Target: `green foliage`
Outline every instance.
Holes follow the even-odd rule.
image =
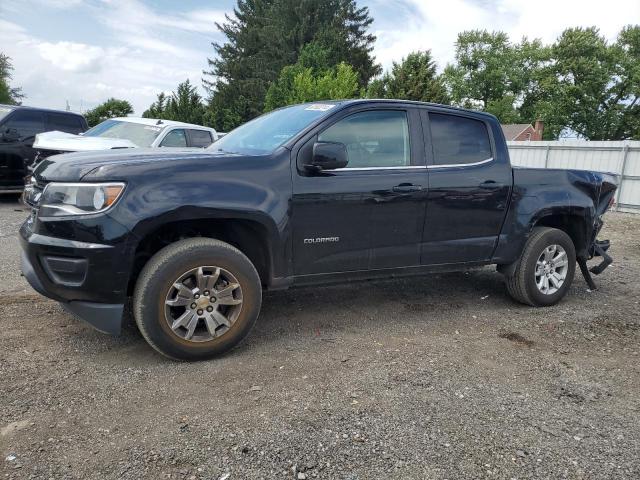
[[[13,66],[12,66],[10,57],[0,53],[0,104],[18,105],[21,103],[21,99],[25,96],[22,92],[21,88],[10,86],[10,81],[12,77]]]
[[[342,62],[334,68],[315,74],[313,68],[305,68],[298,65],[285,67],[279,79],[271,85],[267,93],[265,101],[265,111],[269,111],[282,106],[318,100],[345,99],[357,97],[359,88],[357,74],[352,67]]]
[[[615,43],[608,43],[599,33],[597,27],[566,29],[552,46],[543,46],[539,40],[529,41],[525,39],[516,44],[510,42],[504,32],[470,31],[459,34],[456,44],[455,63],[447,66],[444,73],[445,83],[454,104],[465,107],[481,109],[494,114],[504,123],[533,122],[537,117],[545,121],[545,139],[554,139],[566,133],[593,140],[640,139],[640,25],[624,27]]]
[[[296,65],[303,52],[307,57],[303,63],[304,68],[311,68],[320,71],[343,62],[351,66],[356,73],[359,86],[364,87],[371,77],[379,73],[380,67],[374,63],[371,53],[375,37],[367,32],[372,20],[366,7],[358,8],[355,0],[239,0],[233,17],[228,16],[225,23],[217,26],[227,38],[225,44],[212,44],[217,56],[209,61],[209,70],[205,72],[205,84],[209,90],[210,96],[206,118],[217,128],[228,130],[262,113],[265,107],[265,99],[270,85],[281,77],[286,66]],[[311,49],[304,47],[312,43]]]
[[[110,118],[119,117],[123,117],[133,113],[133,109],[131,105],[128,101],[111,98],[93,109],[86,112],[84,115],[89,126],[92,127]]]
[[[343,62],[332,68],[330,63],[328,51],[315,43],[311,43],[304,47],[297,63],[283,68],[278,79],[271,83],[265,97],[265,112],[287,105],[317,100],[340,99],[357,97],[359,88],[358,75],[351,66]]]
[[[589,140],[607,140],[640,139],[640,40],[640,26],[628,26],[621,31],[616,42],[609,44],[596,27],[566,29],[552,47],[553,62],[540,73],[540,99],[536,107],[538,113],[545,119],[547,134],[554,139],[568,129]]]
[[[460,33],[456,42],[455,63],[446,67],[444,73],[444,79],[454,104],[468,108],[478,108],[494,114],[504,123],[512,123],[534,120],[531,118],[524,118],[519,108],[534,87],[534,75],[548,58],[548,52],[539,41],[529,42],[526,38],[519,44],[512,44],[505,32],[489,32],[485,30],[475,30]]]
[[[176,90],[168,97],[162,92],[158,94],[157,100],[141,115],[146,118],[152,118],[165,119],[195,124],[203,125],[205,121],[205,106],[195,86],[191,85],[189,79],[179,84]]]
[[[437,74],[437,67],[431,56],[431,51],[427,51],[411,53],[399,63],[394,62],[391,71],[386,73],[380,78],[374,79],[369,85],[366,92],[367,98],[394,98],[438,103],[445,104],[449,103],[449,97],[443,83],[441,76]]]
[[[156,100],[148,109],[143,112],[142,117],[145,118],[153,118],[157,119],[164,118],[164,114],[167,102],[167,97],[164,92],[160,92],[157,96]]]

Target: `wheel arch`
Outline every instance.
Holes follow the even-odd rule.
[[[588,225],[584,216],[567,212],[551,212],[535,219],[530,226],[530,233],[536,227],[547,227],[559,229],[567,234],[571,239],[575,248],[577,257],[586,256],[588,249]]]
[[[497,263],[497,270],[507,276],[512,275],[520,259],[521,254],[527,240],[535,227],[545,227],[556,228],[566,233],[571,239],[575,248],[577,258],[588,256],[589,240],[590,233],[587,218],[583,215],[573,212],[569,207],[565,208],[545,209],[530,217],[528,223],[524,222],[520,231],[521,233],[518,237],[518,246],[516,255],[510,256],[509,261]]]
[[[133,265],[127,289],[128,294],[132,293],[141,270],[151,257],[163,248],[177,241],[189,238],[201,237],[218,239],[235,247],[248,257],[255,267],[260,277],[262,285],[266,287],[270,285],[274,272],[273,243],[273,229],[266,223],[254,217],[222,215],[216,216],[209,215],[204,217],[191,217],[173,216],[162,221],[155,221],[153,227],[148,227],[134,232],[138,240],[133,253]]]

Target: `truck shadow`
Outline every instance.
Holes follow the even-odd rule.
[[[511,310],[531,308],[514,303],[506,294],[502,278],[492,267],[477,270],[418,277],[360,282],[317,287],[302,287],[283,291],[265,292],[260,316],[255,327],[245,342],[226,356],[242,355],[248,350],[266,352],[277,344],[278,349],[292,349],[317,340],[334,341],[344,335],[385,336],[410,332],[417,328],[450,329],[452,320],[459,321],[476,316],[499,316]],[[131,362],[131,355],[146,364],[165,361],[147,345],[130,318],[120,337],[109,337],[93,330],[79,322],[75,335],[83,335],[83,346],[89,351],[98,350],[106,356],[124,354]]]

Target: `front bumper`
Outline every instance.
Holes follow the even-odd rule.
[[[115,335],[119,335],[122,329],[124,304],[122,303],[111,304],[83,301],[67,300],[59,297],[46,289],[24,250],[21,256],[21,262],[22,272],[24,276],[33,288],[39,293],[45,296],[59,301],[65,310],[91,325],[91,326],[104,333]]]
[[[106,217],[92,220],[93,223],[100,222],[102,229],[93,224],[91,232],[100,232],[99,236],[104,238],[104,231],[116,232],[120,234],[108,243],[86,242],[87,222],[72,221],[58,222],[53,229],[69,234],[73,237],[83,236],[83,241],[46,235],[34,232],[34,222],[32,216],[20,228],[20,239],[22,250],[21,261],[23,275],[35,290],[46,297],[59,301],[66,310],[85,321],[98,330],[107,333],[116,335],[120,333],[122,327],[124,306],[127,298],[127,287],[131,263],[130,259],[129,236],[120,225]],[[38,225],[39,231],[47,231],[47,225]],[[79,228],[84,229],[85,236],[80,234]]]

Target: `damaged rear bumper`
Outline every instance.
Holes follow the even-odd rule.
[[[602,273],[613,261],[612,257],[607,252],[610,246],[610,240],[595,240],[589,249],[588,253],[589,255],[588,259],[591,259],[595,257],[601,257],[602,261],[597,265],[593,266],[590,270],[587,265],[587,258],[578,258],[577,261],[582,274],[591,290],[596,290],[597,286],[590,274],[598,275]]]
[[[610,246],[610,240],[596,240],[589,250],[590,258],[598,257],[602,257],[602,262],[595,266],[590,269],[590,272],[596,275],[598,275],[604,271],[613,261],[610,255],[606,254]]]

